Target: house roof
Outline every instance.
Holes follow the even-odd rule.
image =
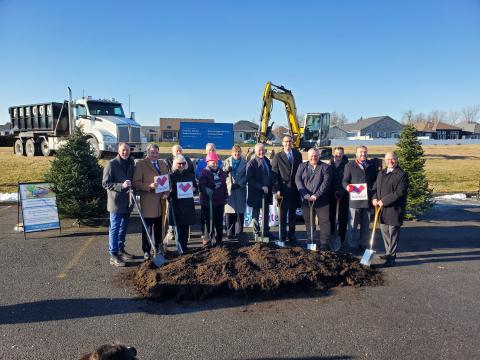
[[[234,131],[258,131],[259,125],[250,121],[245,120],[241,120],[234,123]]]
[[[379,121],[384,120],[389,118],[394,121],[397,121],[388,116],[378,116],[376,117],[372,117],[364,119],[360,119],[355,123],[344,124],[344,125],[340,127],[345,131],[357,131],[362,130],[366,128]]]
[[[476,122],[471,122],[465,121],[463,122],[457,123],[456,126],[460,127],[463,131],[470,132],[476,134],[480,133],[480,124]]]
[[[435,132],[439,130],[462,130],[461,128],[448,124],[439,121],[435,122],[431,121],[426,121],[428,122],[418,122],[414,124],[414,128],[415,127],[417,131],[424,132]]]

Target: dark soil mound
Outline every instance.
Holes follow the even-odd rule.
[[[150,261],[140,265],[133,276],[134,286],[142,296],[154,299],[190,300],[229,295],[249,297],[256,295],[278,296],[300,290],[323,290],[337,286],[354,286],[377,285],[382,283],[380,274],[372,269],[360,265],[357,259],[347,254],[337,254],[329,251],[319,252],[311,252],[299,247],[287,248],[278,248],[264,244],[256,244],[252,246],[238,247],[217,247],[182,256],[157,269]]]

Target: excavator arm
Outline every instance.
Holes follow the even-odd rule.
[[[257,142],[266,143],[271,137],[271,130],[273,123],[269,125],[271,112],[273,104],[273,100],[277,100],[284,103],[286,113],[290,129],[294,142],[294,148],[299,148],[301,143],[301,129],[298,122],[295,101],[292,92],[282,86],[275,85],[268,81],[264,90],[262,101],[262,106],[260,118],[259,130],[257,136]]]

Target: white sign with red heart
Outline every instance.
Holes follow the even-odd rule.
[[[167,192],[170,190],[169,177],[168,175],[159,175],[161,176],[156,176],[154,177],[155,189],[155,193],[158,193]]]
[[[177,197],[178,199],[189,198],[193,198],[193,183],[191,182],[178,182],[177,185]]]
[[[351,184],[355,187],[354,188],[352,192],[350,192],[350,200],[354,201],[359,200],[368,200],[367,185],[367,183],[361,183],[359,184]]]

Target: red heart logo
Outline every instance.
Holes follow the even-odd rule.
[[[357,186],[356,191],[358,193],[360,193],[366,188],[362,185],[358,187]]]
[[[180,189],[184,192],[186,192],[190,189],[191,185],[187,183],[188,184],[179,184]]]
[[[158,182],[161,186],[163,186],[167,180],[167,177],[165,176],[163,177],[159,177]]]

